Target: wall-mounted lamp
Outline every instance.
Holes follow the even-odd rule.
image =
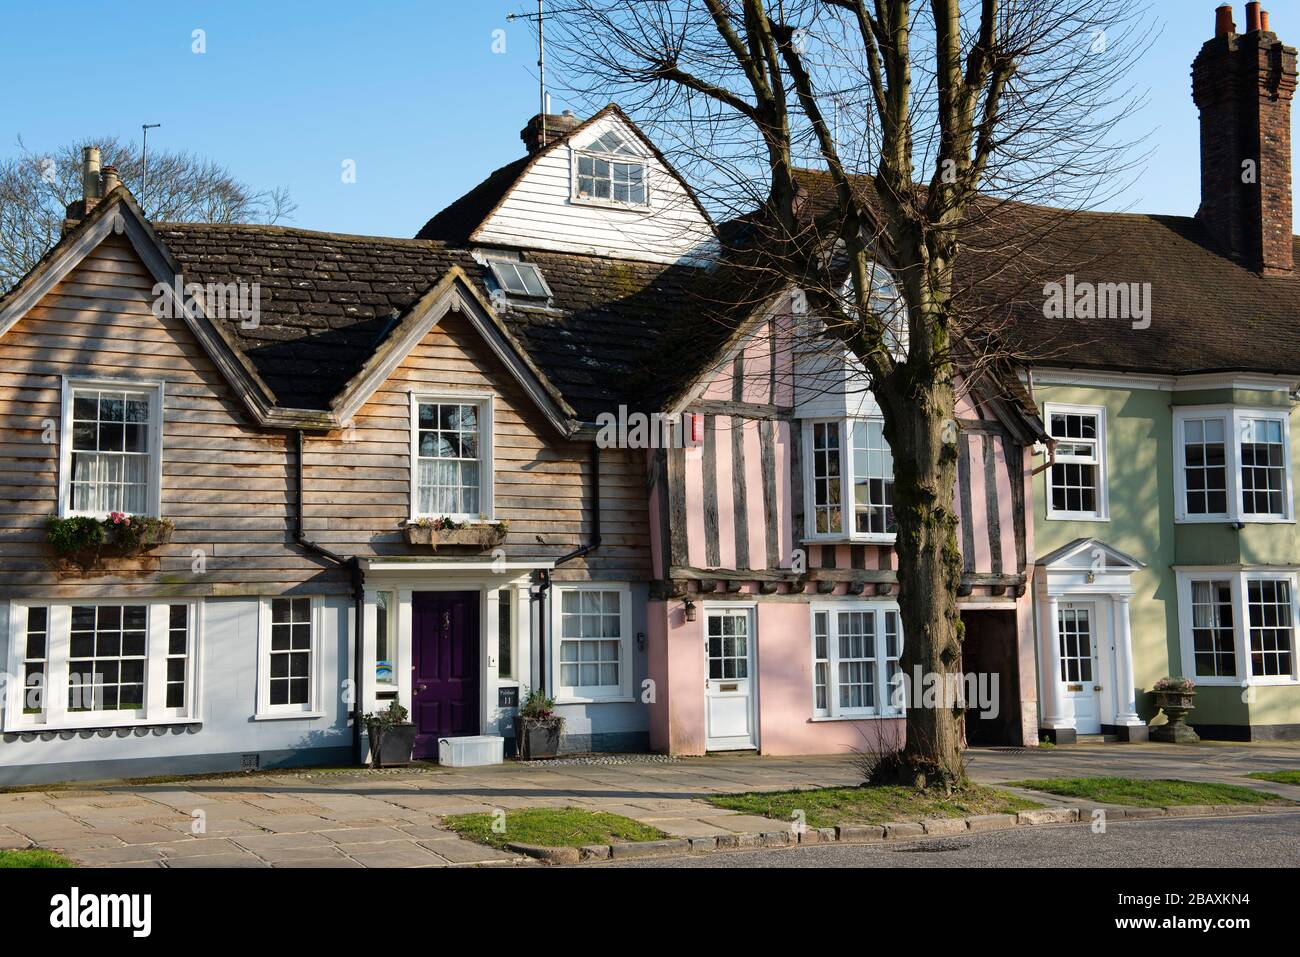
[[[694,622],[696,619],[696,605],[691,599],[685,599],[684,606],[685,620],[688,622]]]

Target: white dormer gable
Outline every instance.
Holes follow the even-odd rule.
[[[539,249],[669,263],[708,258],[714,238],[711,224],[688,188],[637,128],[617,108],[610,105],[569,135],[539,151],[490,215],[476,229],[472,238],[477,244]]]
[[[879,418],[882,414],[870,388],[869,380],[860,362],[849,349],[830,335],[821,319],[812,314],[801,317],[796,325],[795,360],[795,400],[796,416],[802,418]],[[885,323],[891,351],[900,358],[906,351],[906,309],[891,273],[882,265],[872,262],[870,302],[873,312]],[[847,307],[855,300],[852,286],[847,280],[841,294]]]

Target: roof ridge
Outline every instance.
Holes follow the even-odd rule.
[[[252,223],[210,223],[186,222],[150,221],[155,230],[179,229],[188,230],[242,230],[261,233],[308,236],[342,240],[391,243],[413,248],[426,248],[438,250],[459,248],[440,240],[365,234],[343,233],[299,227]]]

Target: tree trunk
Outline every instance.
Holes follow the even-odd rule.
[[[953,787],[964,781],[961,711],[949,692],[960,665],[961,627],[956,597],[963,567],[957,540],[953,499],[957,476],[958,440],[954,409],[954,392],[950,376],[944,374],[927,381],[925,376],[911,377],[912,388],[899,388],[896,380],[878,390],[878,397],[892,412],[886,418],[886,437],[894,454],[894,502],[904,647],[900,663],[907,689],[906,743],[898,762],[887,762],[881,773],[908,785]],[[932,707],[921,695],[927,681],[936,681],[940,692]]]

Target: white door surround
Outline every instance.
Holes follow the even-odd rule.
[[[758,684],[755,664],[756,606],[725,605],[704,608],[705,716],[705,751],[753,750],[758,748],[756,693]]]
[[[366,575],[364,613],[363,658],[366,664],[357,691],[367,712],[381,708],[379,695],[395,689],[398,702],[409,709],[412,703],[412,597],[415,592],[471,591],[480,593],[479,625],[480,733],[505,734],[515,709],[499,707],[499,688],[514,686],[522,703],[522,685],[531,685],[533,617],[529,597],[530,574],[536,567],[549,567],[550,563],[498,562],[483,560],[374,559],[363,565]],[[383,688],[375,682],[375,642],[379,592],[390,592],[394,604],[390,654],[393,662],[394,685]],[[514,638],[515,678],[501,677],[498,658],[499,600],[500,590],[513,587],[516,632]]]
[[[1042,729],[1060,743],[1068,743],[1080,735],[1112,729],[1124,740],[1146,740],[1146,723],[1137,715],[1129,608],[1134,591],[1131,576],[1145,566],[1134,558],[1095,539],[1079,539],[1041,558],[1036,573],[1035,618],[1038,639]],[[1091,656],[1091,668],[1085,663],[1085,655]]]

